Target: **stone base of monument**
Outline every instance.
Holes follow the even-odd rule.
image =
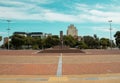
[[[68,49],[70,50],[45,50],[38,52],[41,53],[85,53],[83,51],[79,50],[72,50]]]
[[[51,48],[40,51],[39,53],[86,53],[81,50],[76,48],[71,48],[64,46],[62,48],[58,46]]]

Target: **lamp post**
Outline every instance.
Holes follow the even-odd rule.
[[[10,28],[10,24],[11,20],[7,20],[1,19],[0,20],[5,21],[7,21],[8,25],[7,32],[8,30],[8,51],[9,49],[9,36]]]
[[[6,20],[8,23],[8,29],[7,27],[8,33],[8,51],[9,49],[9,38],[10,26],[9,28],[11,20]]]
[[[112,51],[112,27],[111,26],[112,20],[107,21],[109,22],[110,26],[109,31],[110,29],[110,43],[111,47],[110,45]]]

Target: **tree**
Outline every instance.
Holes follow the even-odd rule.
[[[84,43],[86,44],[88,48],[94,48],[94,42],[95,42],[93,37],[91,36],[84,36],[83,39]]]
[[[42,39],[39,37],[28,37],[29,41],[28,39],[28,45],[31,45],[33,49],[38,49],[42,48]]]
[[[0,42],[2,40],[2,36],[0,36]]]
[[[101,38],[100,41],[100,45],[101,45],[103,49],[106,49],[109,45],[110,47],[110,43],[109,39],[105,38]]]
[[[114,36],[115,38],[117,47],[119,47],[120,49],[120,31],[117,31]]]
[[[33,38],[28,36],[28,37],[25,38],[25,45],[29,46],[28,47],[29,50],[30,46],[32,46],[33,40]]]
[[[82,41],[79,41],[78,46],[79,49],[87,49],[88,48],[86,44]]]
[[[69,35],[70,36],[63,36],[63,40],[65,45],[72,47],[75,47],[77,40],[73,37]]]
[[[13,46],[15,49],[19,49],[22,48],[22,45],[25,45],[25,37],[20,35],[13,35],[11,40],[13,40],[11,42]]]
[[[42,48],[45,47],[43,48],[48,48],[56,46],[60,44],[60,40],[58,36],[56,35],[52,35],[54,36],[48,36],[47,38],[43,38],[42,41]]]
[[[52,36],[49,36],[45,39],[44,44],[45,42],[45,47],[48,48],[52,47],[53,45],[53,41]]]
[[[96,49],[100,48],[100,41],[96,34],[94,34],[94,48]]]
[[[57,35],[53,35],[55,36],[52,36],[52,41],[53,39],[52,45],[55,46],[60,44],[60,40],[58,36]]]
[[[8,50],[8,42],[6,42],[3,46],[3,48],[7,48]],[[9,42],[9,48],[12,48],[13,46],[10,40]]]

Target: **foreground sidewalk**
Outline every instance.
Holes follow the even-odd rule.
[[[72,75],[59,77],[53,76],[48,76],[44,75],[46,76],[32,75],[0,75],[0,83],[120,83],[120,73],[116,74],[95,74],[91,75],[93,74],[89,75]]]

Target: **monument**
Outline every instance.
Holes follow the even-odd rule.
[[[60,42],[60,45],[56,46],[54,46],[54,47],[50,49],[46,49],[42,51],[38,52],[41,53],[82,53],[80,54],[85,53],[79,49],[75,48],[71,48],[68,46],[64,45],[63,41],[64,43],[63,36],[63,31],[60,31],[59,35],[60,33],[59,37],[60,35],[60,40],[59,38]],[[73,26],[75,25],[71,25],[69,31],[68,29],[68,33],[72,31],[73,29],[73,35],[70,35],[76,37],[77,35],[77,29]]]
[[[63,31],[60,31],[60,47],[62,51],[63,45]]]

